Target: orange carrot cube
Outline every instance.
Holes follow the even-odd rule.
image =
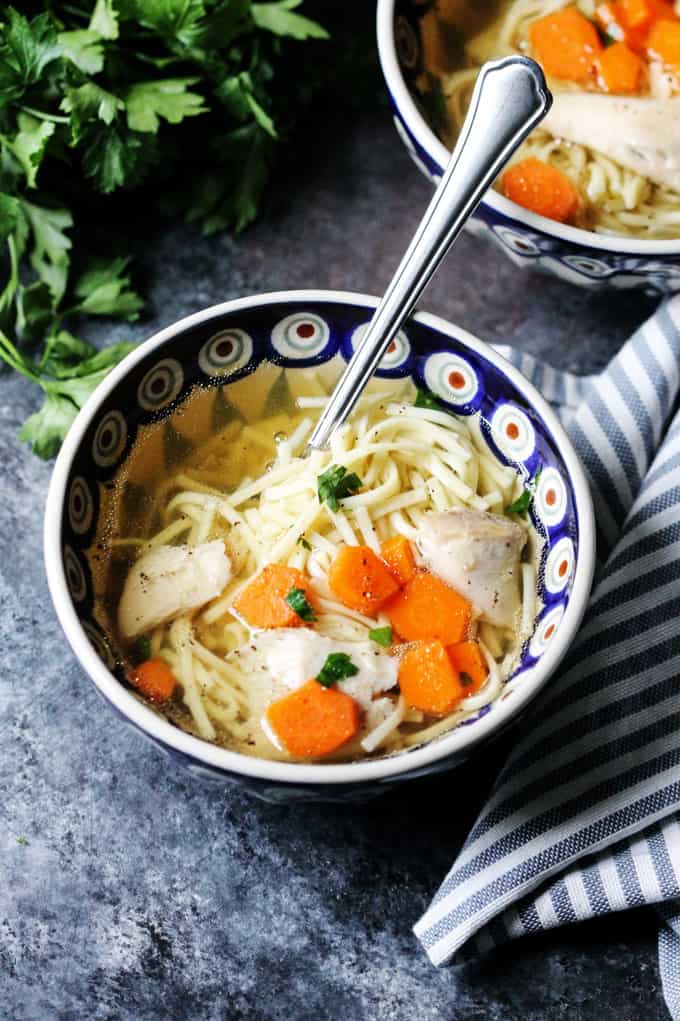
[[[417,642],[407,649],[401,661],[399,673],[399,684],[402,695],[409,706],[434,716],[443,716],[449,713],[460,703],[466,692],[458,673],[454,668],[444,645],[438,641]]]
[[[299,758],[319,758],[334,752],[353,737],[358,731],[361,720],[360,706],[353,698],[335,688],[325,688],[315,680],[310,680],[299,688],[270,705],[266,712],[266,718],[284,747],[293,756]]]

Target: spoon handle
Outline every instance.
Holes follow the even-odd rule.
[[[511,57],[485,64],[477,79],[467,116],[444,175],[407,250],[374,314],[367,331],[348,364],[314,430],[309,442],[309,448],[325,448],[334,430],[346,420],[390,343],[408,316],[450,247],[505,163],[525,138],[549,110],[552,100],[540,67],[527,57]]]

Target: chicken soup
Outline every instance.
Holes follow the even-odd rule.
[[[591,0],[488,0],[475,4],[458,0],[442,0],[426,13],[421,23],[426,71],[418,82],[425,94],[431,89],[435,71],[444,95],[447,123],[442,129],[443,139],[452,147],[460,131],[481,65],[488,60],[514,54],[530,55],[542,65],[555,100],[542,124],[523,145],[497,183],[498,190],[523,207],[552,219],[601,233],[652,239],[676,238],[680,233],[680,16],[670,0],[622,0],[616,4]]]
[[[334,434],[329,450],[301,455],[334,381],[310,370],[286,370],[267,397],[258,397],[258,374],[274,367],[264,367],[229,390],[243,387],[243,397],[188,448],[179,441],[168,472],[166,455],[167,429],[159,440],[160,425],[148,427],[115,485],[108,514],[108,560],[100,609],[123,652],[129,683],[181,727],[205,739],[250,755],[281,760],[338,761],[399,752],[451,729],[498,696],[503,682],[514,670],[537,613],[536,566],[540,540],[525,512],[531,496],[527,481],[494,457],[481,433],[479,415],[454,416],[409,381],[373,381],[349,421]],[[202,418],[206,395],[200,391],[179,410],[187,424]],[[133,487],[133,473],[144,480],[144,491]]]

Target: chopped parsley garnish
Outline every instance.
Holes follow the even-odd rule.
[[[143,662],[151,658],[151,652],[152,652],[150,639],[146,636],[139,636],[135,642],[135,652],[139,662]]]
[[[285,598],[286,602],[301,619],[306,622],[315,622],[317,618],[313,608],[308,600],[304,590],[300,588],[292,588]]]
[[[339,511],[339,501],[351,495],[360,489],[363,483],[359,477],[354,473],[347,474],[347,469],[341,465],[331,465],[324,473],[317,478],[318,490],[318,498],[320,503],[326,503],[331,510],[335,512]]]
[[[30,842],[26,837],[22,836],[16,838],[17,845],[18,844],[24,846],[29,846]]]
[[[465,671],[461,671],[459,677],[460,675],[460,680],[463,686],[467,687],[471,686],[474,682],[472,677]]]
[[[441,410],[441,403],[437,397],[428,390],[418,389],[417,395],[414,404],[415,407],[433,410]]]
[[[320,672],[316,678],[317,682],[324,687],[330,687],[335,683],[342,680],[356,675],[359,671],[357,667],[353,664],[349,655],[345,653],[330,653],[327,657],[325,662]]]
[[[302,546],[306,551],[311,551],[312,547],[308,540],[304,536],[300,536],[297,541],[297,544]]]
[[[517,514],[521,516],[525,516],[534,498],[539,480],[542,472],[542,467],[539,467],[533,479],[529,481],[523,492],[519,498],[506,508],[506,513]]]
[[[368,635],[370,640],[384,647],[389,647],[392,642],[392,629],[390,626],[386,626],[369,630]]]

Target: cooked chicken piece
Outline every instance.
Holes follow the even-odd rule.
[[[473,607],[482,620],[494,625],[511,627],[515,624],[521,602],[520,583],[520,557],[527,538],[526,531],[519,525],[500,515],[474,510],[463,509],[428,514],[418,532],[417,546],[429,570],[470,601]]]
[[[592,148],[633,171],[647,177],[654,183],[677,189],[680,181],[680,100],[607,95],[576,91],[557,91],[550,111],[540,126],[560,139]]]
[[[397,683],[398,663],[396,659],[381,651],[372,642],[341,642],[333,640],[307,628],[281,628],[257,634],[244,651],[246,655],[250,651],[263,660],[266,669],[275,682],[280,682],[290,689],[297,688],[318,675],[330,653],[346,653],[358,670],[357,674],[337,682],[337,687],[346,694],[354,698],[365,709],[370,708],[374,695],[390,690]]]
[[[216,540],[195,547],[163,545],[152,549],[137,560],[128,573],[118,609],[118,621],[121,634],[127,638],[133,638],[182,614],[196,609],[218,596],[231,577],[231,566],[222,540]]]

